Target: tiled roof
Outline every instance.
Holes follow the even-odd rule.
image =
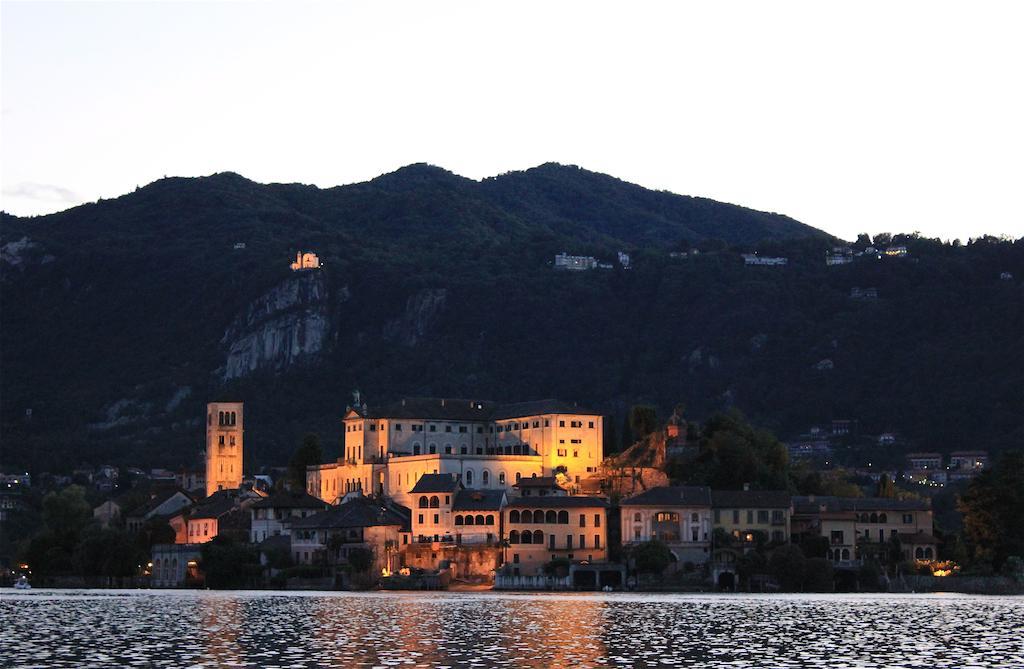
[[[505,495],[504,490],[487,490],[465,489],[460,491],[456,494],[452,511],[501,510]]]
[[[229,493],[237,493],[237,491],[225,490],[219,490],[202,501],[194,507],[189,517],[191,519],[217,518],[231,511],[236,505],[236,496]]]
[[[826,496],[798,496],[793,498],[794,511],[803,514],[818,514],[823,506],[827,512],[895,511],[918,510],[930,510],[930,503],[926,500],[910,499],[904,500],[884,498],[850,498]]]
[[[547,496],[545,497],[531,497],[515,498],[509,501],[508,508],[542,508],[607,507],[608,503],[606,498],[585,496]]]
[[[135,517],[145,517],[156,510],[160,506],[179,493],[183,494],[188,499],[190,503],[194,501],[191,495],[186,491],[176,486],[171,488],[159,488],[152,493],[150,500],[146,503],[130,511],[126,516]]]
[[[566,402],[550,399],[501,404],[493,401],[458,398],[406,398],[398,402],[380,407],[369,407],[365,412],[360,408],[355,409],[361,416],[368,418],[409,419],[465,421],[487,421],[546,414],[600,415],[596,412]]]
[[[270,508],[325,508],[327,505],[324,501],[311,495],[304,491],[298,492],[290,492],[279,492],[256,502],[250,507],[255,509]]]
[[[293,520],[291,524],[291,529],[347,528],[396,525],[404,528],[408,528],[410,515],[408,509],[396,505],[384,503],[376,499],[367,497],[356,497],[313,515]]]
[[[562,489],[558,483],[556,477],[552,476],[541,476],[539,477],[530,477],[522,478],[514,484],[514,487],[521,488],[555,488]]]
[[[416,483],[410,494],[437,493],[450,493],[461,487],[460,482],[452,476],[448,474],[423,474]]]
[[[711,494],[712,506],[722,508],[782,508],[791,506],[791,494],[786,491],[743,491],[713,490]]]
[[[622,506],[711,506],[711,492],[709,488],[704,486],[667,486],[653,488],[622,502]]]

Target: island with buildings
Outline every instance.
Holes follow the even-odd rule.
[[[877,494],[817,494],[745,484],[732,488],[680,483],[679,468],[699,470],[701,449],[678,412],[623,453],[610,456],[604,451],[604,415],[558,399],[510,403],[452,398],[408,398],[377,407],[356,394],[342,417],[344,436],[340,458],[257,475],[246,473],[244,403],[215,401],[206,406],[204,468],[198,471],[150,472],[143,496],[116,493],[116,470],[95,472],[94,486],[109,486],[110,497],[90,511],[92,524],[147,539],[144,559],[104,582],[161,588],[210,587],[438,589],[442,588],[576,590],[614,589],[735,590],[924,589],[961,569],[937,525],[930,497],[895,491],[896,476],[879,475]],[[986,452],[964,451],[951,454],[911,453],[900,481],[905,487],[968,480],[991,467]],[[795,463],[830,453],[830,443],[856,432],[856,421],[838,420],[828,432],[816,431],[787,447]],[[7,490],[3,513],[10,514],[13,495]],[[882,434],[877,440],[896,442],[898,435]],[[28,574],[32,563],[17,565]]]

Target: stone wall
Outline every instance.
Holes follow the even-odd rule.
[[[431,570],[439,569],[442,561],[448,561],[455,579],[474,581],[491,581],[494,573],[502,564],[502,548],[495,546],[462,546],[451,544],[426,543],[422,544],[411,544],[404,547],[402,559],[405,566]]]

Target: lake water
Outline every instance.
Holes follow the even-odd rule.
[[[156,666],[161,667],[644,667],[687,666],[756,667],[1024,667],[1024,598],[953,595],[697,595],[441,593],[312,593],[169,591],[3,591],[0,595],[0,667]]]

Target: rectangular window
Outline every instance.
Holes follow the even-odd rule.
[[[840,545],[844,544],[844,532],[841,530],[831,530],[830,540],[832,545]]]
[[[595,428],[594,427],[594,423],[593,421],[589,421],[589,423],[588,427],[591,429]]]
[[[582,527],[586,527],[586,518],[585,514],[580,513],[582,514],[579,514],[579,526]]]
[[[769,522],[769,515],[768,510],[758,510],[757,515],[758,523],[764,524]]]
[[[395,426],[395,431],[402,431],[402,424],[398,423],[396,423]]]
[[[772,510],[772,523],[783,523],[785,519],[784,511],[780,510]]]
[[[445,428],[445,432],[448,433],[452,432],[452,426],[448,425],[446,425]]]
[[[578,458],[579,457],[577,449],[573,451],[573,456],[574,458]]]
[[[544,425],[545,427],[549,427],[550,426],[550,422],[549,419],[545,419],[544,421]]]
[[[574,549],[573,548],[573,535],[569,534],[567,535],[566,536],[566,548],[570,550]]]
[[[557,449],[557,455],[560,457],[565,457],[567,452],[566,449]]]
[[[747,510],[746,515],[746,519],[748,524],[752,524],[754,521],[754,517],[753,510]]]
[[[431,424],[429,427],[429,431],[432,432],[436,432],[436,425]]]
[[[740,512],[737,508],[737,510],[733,510],[733,524],[739,524],[740,520]]]
[[[548,545],[549,549],[554,550],[555,548],[555,534],[553,533],[549,533],[548,536]]]
[[[468,431],[468,427],[466,426],[459,426],[459,433],[465,433]]]
[[[422,514],[418,514],[418,523],[420,524],[424,524],[424,515]]]
[[[594,528],[601,527],[601,514],[595,514],[594,517]]]
[[[579,534],[579,548],[585,548],[585,535],[581,534],[580,536]]]
[[[559,427],[565,427],[565,422],[566,421],[563,420],[559,421]]]
[[[376,424],[371,424],[369,427],[371,432],[376,431]]]
[[[720,510],[716,509],[715,511],[714,509],[714,522],[717,524],[721,522],[720,514]]]
[[[450,504],[450,497],[449,495],[445,495],[445,503],[446,505]]]
[[[906,524],[913,524],[913,514],[903,514],[903,523]]]
[[[594,548],[597,549],[601,548],[601,542],[600,535],[594,535]]]
[[[534,422],[533,420],[533,428],[537,428],[540,426],[540,422],[535,420]]]
[[[634,531],[634,540],[638,542],[641,538],[641,528],[635,526]]]
[[[478,426],[476,432],[478,434],[482,434],[483,432],[483,428],[482,426]]]
[[[439,514],[434,514],[433,517],[433,523],[436,524],[434,525],[439,524]]]
[[[516,554],[513,554],[513,563],[515,564],[519,564],[520,562],[520,556],[518,553],[514,553]]]

